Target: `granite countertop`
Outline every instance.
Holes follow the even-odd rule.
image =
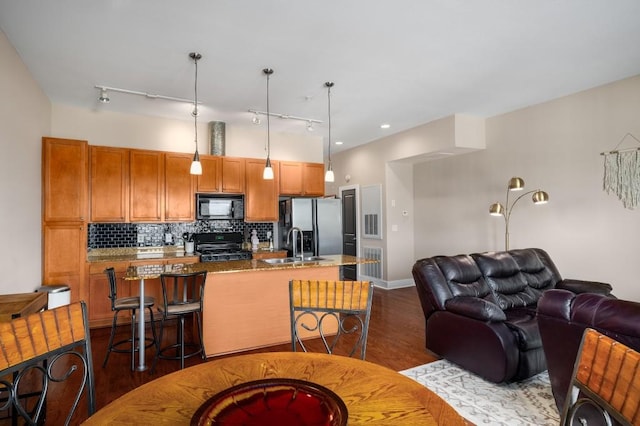
[[[194,253],[186,253],[182,247],[170,246],[164,247],[135,247],[119,248],[93,249],[87,253],[87,262],[110,262],[125,261],[148,260],[167,260],[185,258],[198,258],[198,255]]]
[[[330,267],[367,263],[376,263],[376,260],[362,258],[346,255],[321,255],[323,260],[276,264],[271,264],[262,260],[255,259],[247,260],[239,260],[220,262],[206,262],[187,265],[181,270],[186,271],[194,271],[205,270],[209,273],[231,273],[249,271],[262,271],[292,269]]]
[[[260,259],[238,260],[218,262],[199,262],[185,265],[179,263],[173,266],[166,264],[167,272],[180,272],[205,270],[211,273],[230,273],[248,271],[260,271],[307,268],[330,267],[377,262],[376,260],[356,257],[347,255],[322,255],[319,260],[301,262],[272,264]],[[96,249],[90,251],[87,256],[87,262],[119,262],[149,260],[150,264],[156,261],[187,258],[191,260],[199,258],[197,254],[191,253],[185,253],[183,249],[173,246],[155,247]],[[269,250],[259,250],[264,253]]]

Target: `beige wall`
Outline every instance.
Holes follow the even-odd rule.
[[[333,161],[336,178],[335,186],[344,185],[344,174],[350,174],[350,185],[383,184],[383,214],[386,221],[385,238],[377,243],[384,249],[384,278],[389,286],[411,280],[411,267],[416,259],[440,254],[447,255],[504,249],[504,220],[488,215],[489,204],[498,201],[505,203],[507,181],[514,175],[524,178],[527,190],[542,188],[550,194],[550,204],[534,207],[528,195],[516,205],[510,223],[510,248],[540,247],[548,251],[564,277],[611,282],[618,297],[640,301],[640,286],[636,281],[635,260],[640,252],[640,212],[625,209],[617,198],[602,191],[603,157],[598,154],[614,148],[628,132],[640,138],[640,76],[632,78],[484,120],[484,126],[472,119],[461,126],[452,125],[450,117],[335,155]],[[481,134],[486,137],[486,149],[476,149],[483,145],[472,139]],[[633,139],[628,139],[621,148],[639,146]],[[442,155],[446,152],[466,155]]]
[[[96,109],[90,110],[57,104],[53,106],[52,121],[52,136],[86,140],[92,145],[112,146],[181,152],[193,152],[195,146],[193,120],[173,120],[156,117],[118,113]],[[271,159],[313,162],[323,162],[322,136],[299,135],[271,132]],[[266,158],[266,131],[264,126],[247,125],[247,127],[226,125],[226,145],[225,154],[229,156]],[[208,123],[198,123],[198,149],[201,154],[210,153]]]
[[[464,115],[453,115],[379,140],[369,144],[336,154],[332,161],[336,179],[335,183],[326,185],[326,193],[331,194],[338,193],[340,186],[382,184],[382,220],[384,224],[382,240],[370,239],[360,239],[360,247],[383,247],[383,283],[377,284],[391,288],[411,284],[410,271],[415,259],[414,254],[414,239],[422,238],[414,233],[415,222],[423,220],[423,212],[414,208],[414,185],[423,185],[413,180],[413,163],[428,158],[436,158],[448,154],[472,152],[484,148],[484,120]],[[349,182],[344,178],[349,175]]]
[[[612,284],[617,297],[640,301],[640,286],[637,279],[636,260],[640,252],[640,212],[625,209],[618,199],[602,191],[603,157],[598,153],[614,149],[628,131],[640,138],[640,76],[596,88],[486,120],[487,151],[416,165],[414,172],[416,210],[425,212],[424,219],[416,222],[415,258],[441,254],[453,254],[504,248],[504,221],[488,215],[488,205],[496,200],[504,203],[507,180],[515,175],[524,178],[527,189],[543,188],[551,195],[549,205],[533,206],[529,198],[522,199],[513,211],[510,223],[511,248],[540,247],[548,251],[564,277],[606,281]],[[640,146],[632,140],[621,147]]]
[[[0,269],[2,273],[0,280],[0,294],[32,291],[41,285],[41,137],[50,133],[50,123],[51,107],[49,100],[34,81],[15,50],[8,41],[4,33],[0,30],[0,127],[0,148],[1,152],[0,181],[0,221],[3,225],[2,243],[0,247]]]

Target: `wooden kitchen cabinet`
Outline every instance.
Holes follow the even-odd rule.
[[[263,180],[263,172],[265,165],[265,159],[246,159],[245,164],[246,169],[245,196],[245,221],[250,222],[277,222],[279,217],[278,204],[279,172],[279,162],[271,160],[271,164],[274,171],[274,180]]]
[[[222,157],[222,192],[227,193],[234,193],[241,194],[245,192],[246,174],[246,162],[245,158],[229,157]]]
[[[50,223],[43,224],[43,284],[47,285],[60,284],[68,285],[70,289],[70,299],[71,303],[87,299],[88,295],[86,291],[84,267],[87,248],[87,232],[85,223]]]
[[[192,154],[186,154],[174,153],[166,152],[164,156],[165,165],[164,170],[164,207],[165,205],[164,218],[165,221],[191,221],[195,220],[195,177],[190,174],[190,168],[192,161]]]
[[[42,285],[64,284],[69,286],[71,302],[86,300],[84,264],[87,246],[87,229],[86,225],[87,211],[88,145],[86,141],[70,140],[44,137],[42,149],[42,176],[43,212],[42,231],[43,235],[42,258]]]
[[[302,163],[303,169],[303,195],[308,196],[324,196],[325,192],[324,173],[324,163]]]
[[[159,222],[163,220],[164,183],[164,155],[162,152],[141,150],[130,150],[130,169],[129,178],[130,186],[129,217],[131,222]]]
[[[281,195],[302,195],[303,189],[303,178],[302,163],[298,162],[281,161],[279,165],[280,171],[279,191]]]
[[[279,187],[280,195],[305,196],[324,196],[324,165],[320,163],[287,162],[283,161],[280,164],[280,179]]]
[[[218,156],[200,155],[200,159],[203,171],[202,175],[197,176],[197,192],[202,193],[212,193],[221,192],[222,188],[222,159]]]
[[[111,301],[109,298],[110,291],[108,278],[104,271],[111,266],[115,269],[117,282],[117,294],[118,298],[127,297],[131,295],[130,289],[131,285],[131,281],[125,281],[123,277],[130,262],[97,262],[88,264],[88,291],[89,295],[88,302],[88,308],[90,327],[102,327],[111,326],[114,312],[111,309]],[[130,319],[128,311],[123,311],[118,315],[119,323],[128,323]]]
[[[84,141],[43,137],[42,155],[43,209],[43,222],[57,221],[70,222],[81,222],[86,220],[87,210],[88,143]]]
[[[128,222],[129,201],[128,197],[129,185],[128,179],[129,173],[129,149],[98,146],[90,146],[90,211],[91,222]]]

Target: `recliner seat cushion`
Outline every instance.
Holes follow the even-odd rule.
[[[538,328],[535,311],[531,311],[530,309],[513,309],[505,311],[506,317],[505,325],[514,332],[518,346],[521,351],[527,351],[543,347],[542,346],[542,342]]]

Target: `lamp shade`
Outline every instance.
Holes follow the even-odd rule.
[[[495,216],[500,216],[504,215],[504,208],[501,203],[497,202],[498,203],[493,203],[490,207],[489,211],[490,215]]]
[[[271,165],[270,159],[271,158],[267,157],[265,167],[263,171],[263,179],[266,180],[273,180],[274,178],[274,174],[273,169]]]
[[[326,172],[325,177],[325,182],[334,182],[335,178],[333,170],[329,168]]]
[[[190,170],[190,174],[195,175],[201,175],[202,173],[202,166],[199,158],[199,154],[197,150],[197,148],[191,165]]]
[[[547,193],[544,191],[538,190],[533,194],[532,199],[535,205],[536,204],[545,204],[549,201],[549,197]]]
[[[523,190],[525,185],[524,181],[522,178],[518,177],[512,177],[509,182],[508,186],[508,190],[511,191],[516,191]]]

